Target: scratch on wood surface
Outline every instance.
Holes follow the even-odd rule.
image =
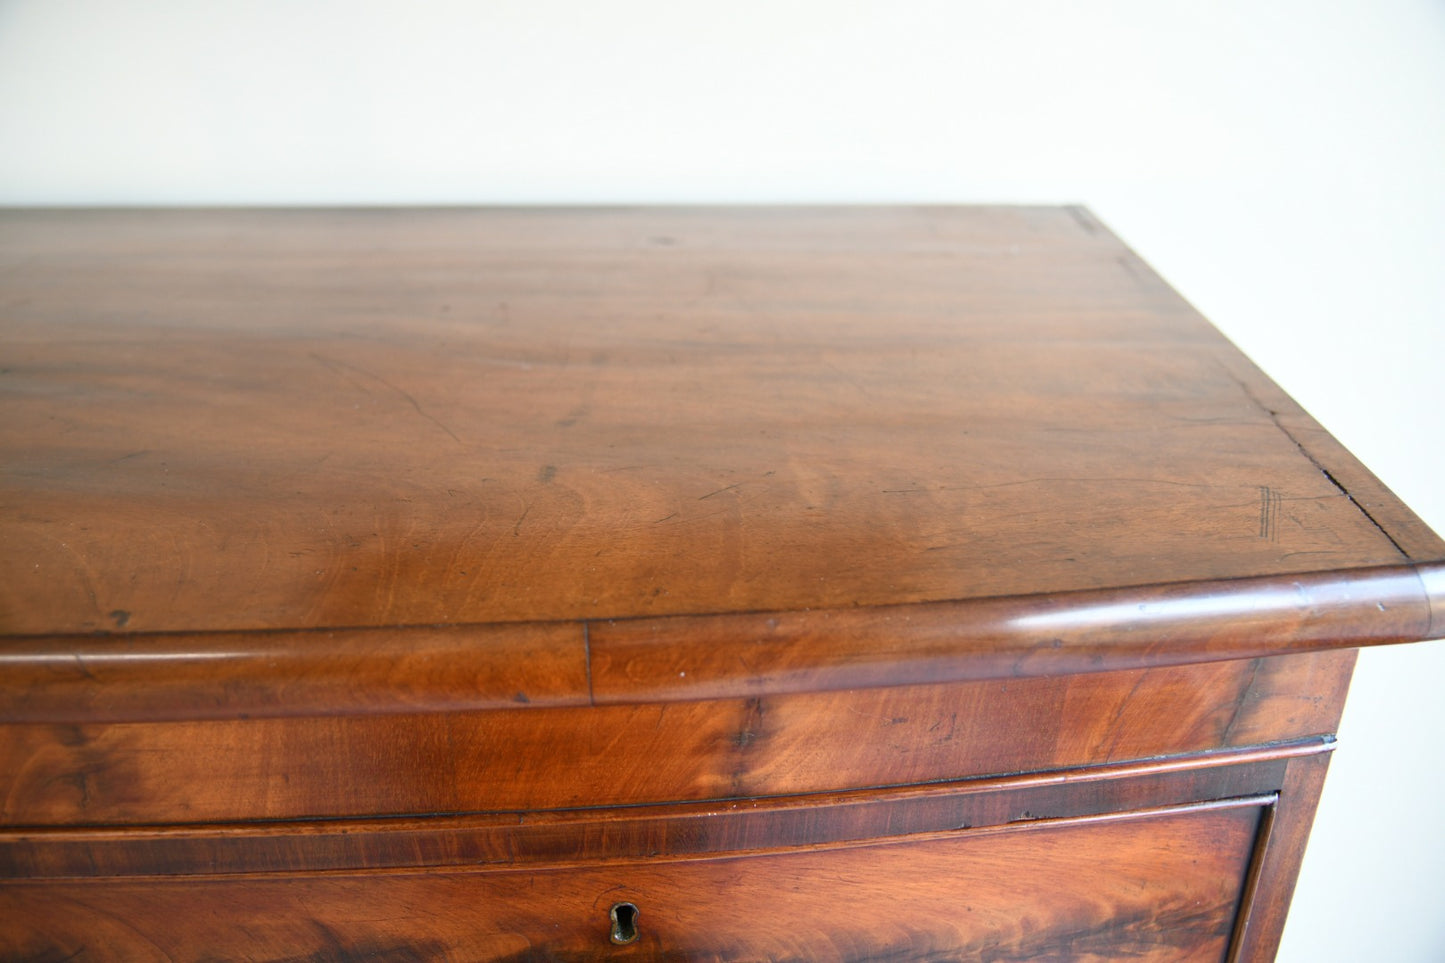
[[[1134,263],[1134,259],[1131,256],[1121,255],[1114,259],[1134,281],[1144,281],[1148,280],[1142,276],[1139,269]]]
[[[445,424],[422,408],[418,401],[408,392],[384,378],[370,371],[349,363],[314,352],[310,352],[310,356],[319,363],[334,370],[339,368],[349,370],[381,385],[401,397],[422,417],[432,423],[443,431],[459,444],[463,444],[462,440]]]
[[[1278,542],[1278,517],[1283,497],[1276,491],[1267,486],[1259,486],[1260,499],[1259,516],[1259,537],[1274,542]]]
[[[72,654],[73,660],[77,668],[84,677],[91,681],[98,681],[89,668],[84,657],[77,652]]]
[[[1129,691],[1115,709],[1114,716],[1111,722],[1112,737],[1109,741],[1109,747],[1103,759],[1107,762],[1113,762],[1118,758],[1119,744],[1130,728],[1124,724],[1124,717],[1132,708],[1133,701],[1150,675],[1148,670],[1138,671],[1134,681]]]
[[[1230,718],[1223,730],[1221,737],[1221,744],[1227,746],[1232,745],[1234,731],[1240,720],[1241,716],[1252,696],[1261,665],[1261,659],[1251,659],[1250,673],[1248,681],[1234,701]]]
[[[1099,229],[1097,224],[1083,207],[1076,205],[1070,205],[1065,208],[1068,213],[1088,235],[1095,236],[1099,234]]]
[[[1245,381],[1220,359],[1215,357],[1216,363],[1254,405],[1268,415],[1273,424],[1295,446],[1299,453],[1335,487],[1341,495],[1345,496],[1367,521],[1372,524],[1402,557],[1408,560],[1412,557],[1395,538],[1333,473],[1299,440],[1281,420],[1278,411],[1264,404]]]

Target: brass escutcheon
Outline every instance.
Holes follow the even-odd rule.
[[[609,914],[611,922],[611,929],[610,938],[612,943],[619,945],[625,945],[634,942],[638,937],[637,921],[639,914],[637,907],[629,902],[621,902],[612,906]]]

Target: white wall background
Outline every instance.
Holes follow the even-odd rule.
[[[1426,0],[1154,2],[746,0],[707,4],[677,0],[492,0],[472,3],[153,0],[0,0],[0,203],[13,205],[649,201],[1080,201],[1087,203],[1441,532],[1445,517],[1445,4]],[[1364,653],[1281,955],[1293,961],[1445,961],[1445,644]]]

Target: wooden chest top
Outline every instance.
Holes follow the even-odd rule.
[[[645,700],[1118,665],[1423,638],[1445,631],[1442,542],[1088,212],[1077,208],[699,209],[7,212],[0,219],[0,623],[12,669],[41,679],[9,711],[41,717],[68,699],[105,718],[168,712],[262,712],[381,699],[428,706]],[[142,669],[155,685],[142,697],[99,684]],[[208,665],[231,682],[199,697],[192,682]]]

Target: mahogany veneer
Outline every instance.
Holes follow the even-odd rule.
[[[11,211],[0,222],[0,958],[44,960],[1269,960],[1274,956],[1358,647],[1445,635],[1445,544],[1087,212],[1077,208]]]

